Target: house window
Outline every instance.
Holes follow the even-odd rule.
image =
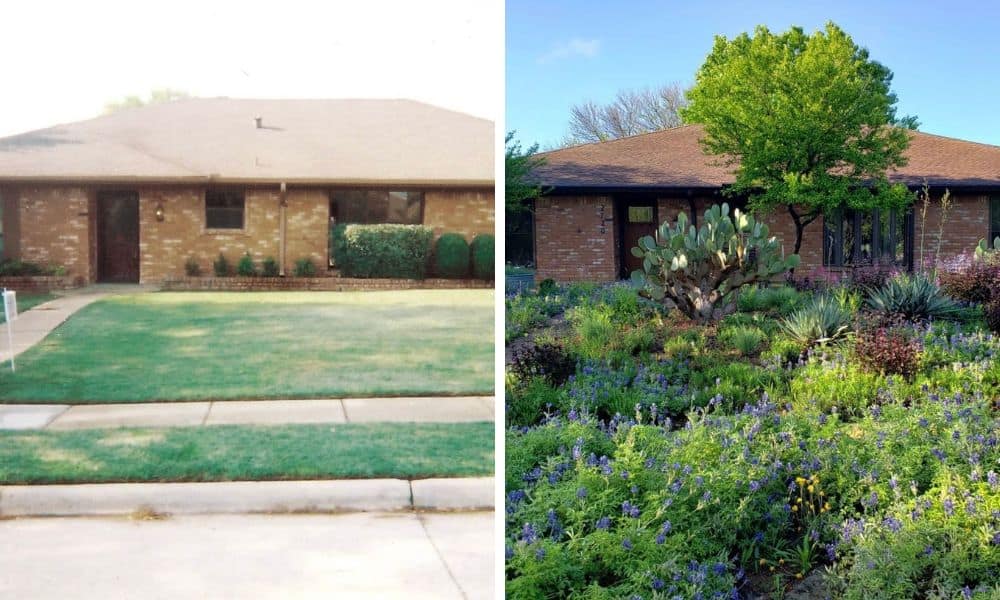
[[[908,267],[912,261],[913,220],[911,211],[886,210],[860,211],[843,209],[824,219],[823,266],[840,267],[871,265],[892,265]]]
[[[652,223],[654,219],[653,214],[653,206],[628,206],[628,223]]]
[[[330,192],[330,212],[331,224],[344,223],[371,224],[384,223],[407,224],[421,224],[423,220],[423,209],[424,197],[423,192],[415,191],[369,190],[354,190],[347,189]]]
[[[507,209],[505,223],[505,259],[506,263],[520,266],[535,265],[534,242],[534,222],[533,201],[525,209],[514,212]]]
[[[243,190],[217,190],[206,190],[205,201],[205,221],[207,229],[244,229],[245,195]]]
[[[989,235],[988,244],[992,247],[993,240],[1000,236],[1000,196],[991,196],[989,200]]]

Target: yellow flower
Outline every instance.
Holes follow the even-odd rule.
[[[814,486],[813,485],[809,485],[807,488],[807,489],[811,494],[814,490]]]
[[[798,511],[798,507],[797,505],[793,505],[791,508],[791,509],[793,512],[797,512]]]
[[[783,560],[785,559],[779,559],[778,565],[783,565],[785,561]]]
[[[806,480],[805,479],[801,477],[797,477],[796,480],[796,481],[800,486],[804,484]]]
[[[762,566],[766,564],[767,563],[766,559],[762,558],[761,558],[759,562],[759,565]]]
[[[800,572],[796,574],[796,578],[798,579],[802,579],[803,578],[803,574],[804,573]]]

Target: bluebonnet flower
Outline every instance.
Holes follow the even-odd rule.
[[[576,495],[578,499],[583,499],[587,497],[588,495],[588,490],[584,487],[579,487],[577,491]]]
[[[595,525],[596,529],[601,530],[607,530],[610,526],[611,522],[609,517],[605,516],[599,519]]]
[[[894,533],[898,533],[902,528],[902,524],[899,520],[892,516],[884,518],[883,524],[885,527]]]
[[[720,562],[713,565],[713,570],[716,575],[721,576],[726,572],[727,568],[725,564]]]
[[[666,537],[664,533],[658,533],[655,539],[655,543],[658,545],[663,545],[665,542]]]
[[[758,531],[754,534],[753,538],[753,542],[758,543],[763,543],[763,542],[765,538],[764,533],[760,531]]]
[[[926,556],[930,556],[934,553],[934,549],[932,545],[928,545],[923,549],[923,554]]]
[[[967,599],[971,599],[972,597],[972,592],[970,588],[966,585],[967,586],[964,586],[962,590],[962,594],[963,598]]]
[[[514,555],[514,551],[513,548],[508,545],[505,545],[505,559],[508,560],[512,559]]]
[[[633,549],[633,545],[630,539],[626,538],[622,541],[622,547],[627,551],[629,551]]]
[[[1000,478],[997,473],[991,470],[987,474],[987,481],[991,487],[997,487],[1000,483]]]
[[[534,527],[531,523],[524,523],[521,534],[521,540],[528,544],[534,543],[537,539],[537,533]]]
[[[944,511],[946,515],[950,517],[954,514],[954,505],[953,501],[949,498],[944,500],[943,505]]]
[[[755,492],[759,490],[761,486],[759,482],[755,480],[751,480],[749,484],[749,488],[750,492]]]
[[[632,504],[628,501],[624,501],[621,506],[622,514],[628,516],[632,518],[638,518],[640,515],[640,511],[639,507]]]
[[[544,547],[540,547],[536,549],[535,556],[536,560],[540,561],[544,559],[546,554],[545,549]]]
[[[661,579],[654,577],[652,583],[652,588],[657,591],[662,590],[665,586],[665,582]]]

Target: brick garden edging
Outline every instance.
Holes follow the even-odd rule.
[[[402,279],[375,279],[332,277],[301,278],[291,277],[182,277],[165,279],[162,285],[162,290],[175,291],[278,291],[289,290],[334,291],[396,290],[417,289],[493,289],[494,281],[468,279],[426,279],[422,280]]]
[[[83,285],[81,278],[73,276],[2,276],[0,279],[0,288],[5,288],[14,290],[18,292],[45,292],[53,290],[62,290],[75,288]]]

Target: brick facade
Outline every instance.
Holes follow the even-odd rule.
[[[455,232],[463,234],[469,242],[477,234],[494,234],[495,225],[494,210],[494,190],[445,190],[427,191],[424,195],[424,214],[423,223],[433,228],[436,237],[446,232]]]
[[[585,196],[569,197],[551,196],[536,200],[535,229],[537,279],[552,278],[561,282],[584,280],[602,282],[613,281],[619,278],[620,252],[615,223],[605,221],[605,231],[601,232],[600,206],[604,206],[606,218],[614,214],[614,199],[606,196]],[[989,218],[988,196],[955,194],[944,224],[939,260],[944,260],[972,251],[979,240],[988,236]],[[923,241],[925,265],[929,266],[936,261],[935,252],[941,221],[940,194],[934,194],[926,218],[926,224],[922,224],[920,203],[914,206],[914,267],[919,268],[921,236],[922,228],[927,230]],[[800,253],[801,262],[798,272],[807,274],[823,267],[823,217],[805,227]],[[793,253],[795,238],[794,223],[786,210],[777,210],[762,218],[787,255]],[[657,199],[657,221],[674,220],[681,210],[690,214],[690,202],[687,197],[662,197]],[[723,200],[717,197],[704,196],[694,198],[699,223],[706,208]]]
[[[618,268],[617,231],[614,220],[614,203],[610,197],[595,196],[591,197],[543,197],[535,201],[535,227],[537,279],[551,278],[559,282],[576,281],[611,281],[618,278]]]
[[[280,199],[279,186],[246,187],[243,230],[207,229],[205,223],[204,188],[169,185],[132,187],[139,195],[139,232],[140,282],[147,283],[184,276],[186,260],[195,259],[204,274],[211,275],[213,262],[221,251],[233,266],[248,251],[258,265],[266,257],[280,258]],[[48,186],[3,189],[5,233],[10,222],[17,235],[11,241],[8,254],[26,261],[65,267],[68,275],[86,282],[97,281],[96,195],[98,187],[52,185]],[[328,260],[329,196],[325,188],[292,188],[286,194],[285,272],[291,274],[296,260],[307,257],[323,272]],[[460,232],[470,239],[477,233],[494,233],[493,191],[443,190],[425,192],[424,223],[434,228],[436,236],[446,232]],[[163,221],[156,220],[156,211],[162,205]],[[15,209],[16,217],[10,217],[11,209]]]

